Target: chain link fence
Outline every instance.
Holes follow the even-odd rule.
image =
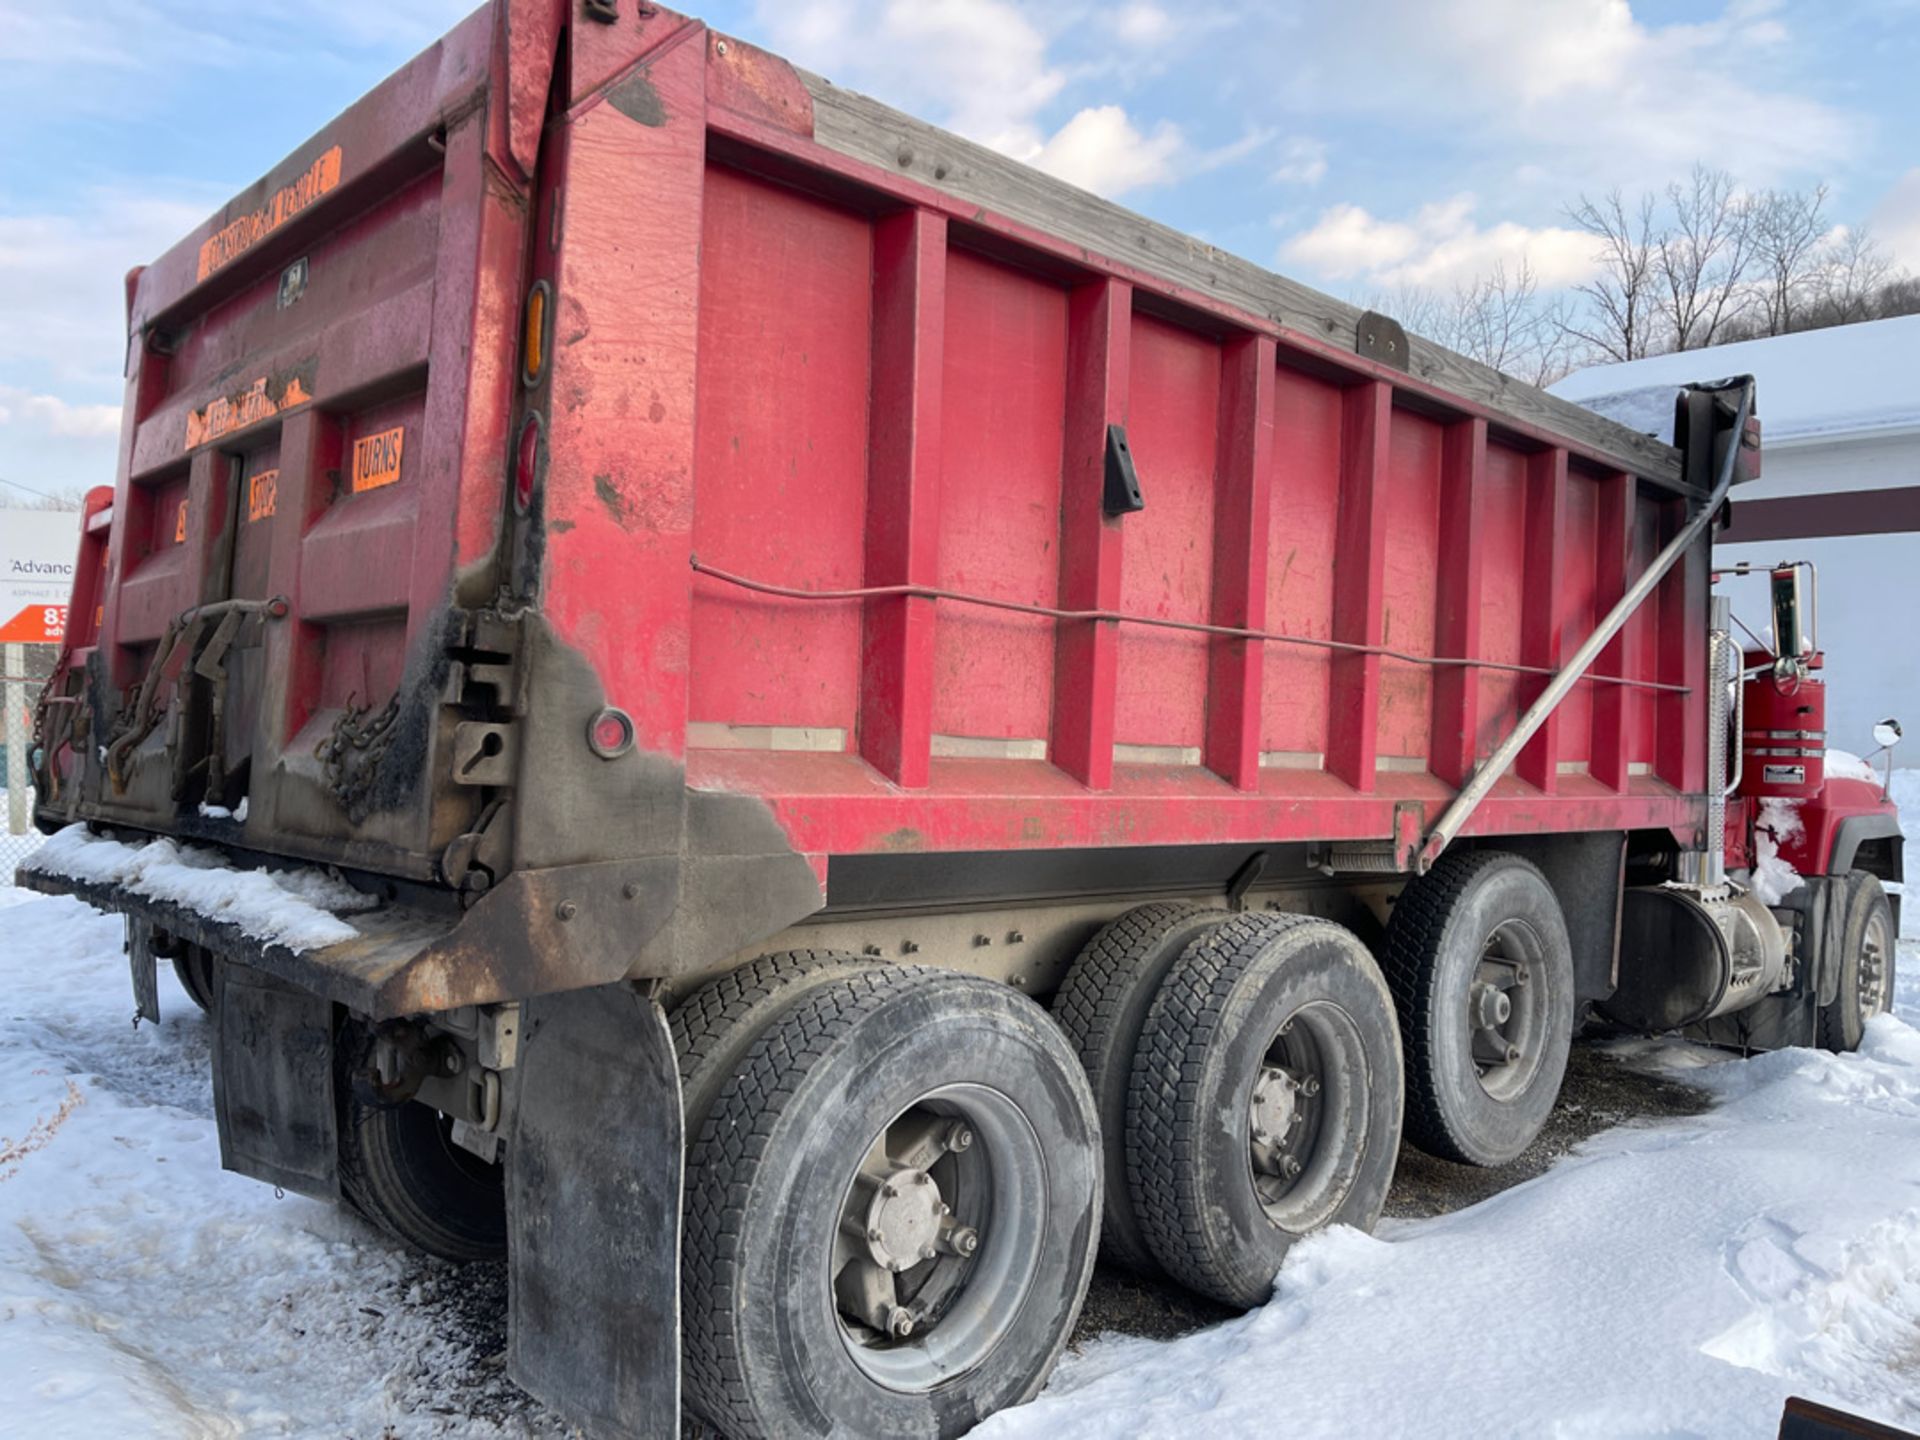
[[[56,661],[58,650],[53,644],[8,644],[0,647],[0,693],[4,698],[4,715],[0,717],[0,822],[0,885],[11,885],[14,867],[37,847],[43,838],[32,825],[34,797],[29,778],[29,753],[32,741],[34,711],[42,689]]]

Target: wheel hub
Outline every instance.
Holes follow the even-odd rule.
[[[1511,1016],[1512,1006],[1509,997],[1494,985],[1478,981],[1472,988],[1471,1004],[1475,1029],[1495,1029],[1507,1023]]]
[[[1250,1157],[1256,1172],[1280,1180],[1282,1190],[1302,1173],[1303,1135],[1312,1101],[1318,1096],[1321,1086],[1318,1077],[1310,1073],[1271,1063],[1262,1066],[1249,1099]]]
[[[865,1193],[867,1203],[861,1235],[873,1263],[895,1273],[936,1257],[942,1221],[952,1214],[930,1172],[924,1169],[900,1167],[883,1177],[861,1174],[856,1187]]]
[[[924,1388],[950,1377],[956,1355],[991,1344],[1011,1310],[1016,1308],[1031,1273],[1018,1268],[1041,1240],[1032,1206],[1043,1189],[1044,1161],[1025,1122],[1008,1102],[983,1087],[962,1085],[932,1093],[943,1106],[965,1104],[978,1115],[911,1106],[874,1139],[846,1191],[829,1271],[841,1329],[857,1364],[884,1383],[900,1388]]]
[[[1539,1009],[1546,1002],[1533,982],[1524,944],[1516,926],[1501,926],[1484,942],[1481,957],[1467,991],[1464,1010],[1471,1035],[1471,1058],[1481,1083],[1496,1098],[1504,1098],[1537,1059]]]
[[[1270,1065],[1262,1067],[1251,1096],[1250,1109],[1252,1137],[1260,1145],[1284,1143],[1303,1114],[1298,1103],[1303,1082],[1288,1070]]]

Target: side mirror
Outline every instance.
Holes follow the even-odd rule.
[[[1771,571],[1772,627],[1773,648],[1779,660],[1790,664],[1797,663],[1810,647],[1803,626],[1803,600],[1799,567],[1787,566]]]
[[[1890,749],[1899,742],[1903,735],[1902,727],[1897,719],[1889,717],[1876,724],[1872,731],[1872,739],[1882,749]]]

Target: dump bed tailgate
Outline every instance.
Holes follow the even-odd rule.
[[[476,15],[359,102],[154,264],[129,276],[128,385],[114,516],[117,542],[100,601],[95,657],[106,693],[129,701],[63,763],[107,772],[66,792],[87,816],[428,877],[434,853],[477,806],[478,796],[437,801],[425,778],[445,738],[437,704],[460,636],[444,634],[459,574],[490,555],[496,542],[511,375],[495,352],[512,342],[513,291],[523,240],[524,206],[483,184],[494,13]]]

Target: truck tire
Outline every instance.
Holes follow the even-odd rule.
[[[179,983],[190,999],[201,1011],[210,1013],[213,1002],[213,955],[204,947],[183,942],[181,952],[172,959],[172,965]]]
[[[1397,1007],[1407,1066],[1407,1136],[1419,1148],[1446,1160],[1485,1167],[1509,1163],[1535,1140],[1558,1098],[1570,1047],[1575,1006],[1572,954],[1562,910],[1548,882],[1533,863],[1507,852],[1479,851],[1445,854],[1427,875],[1406,886],[1393,909],[1382,964]]]
[[[1095,1099],[1104,1154],[1104,1195],[1101,1236],[1103,1258],[1150,1275],[1160,1270],[1141,1230],[1126,1181],[1126,1112],[1135,1050],[1146,1015],[1165,975],[1192,939],[1231,917],[1231,912],[1178,903],[1155,903],[1131,909],[1101,929],[1074,960],[1051,1005],[1053,1016],[1078,1054]]]
[[[1891,908],[1879,877],[1857,870],[1848,873],[1835,888],[1843,908],[1840,972],[1834,1002],[1819,1009],[1818,1032],[1820,1046],[1836,1053],[1849,1053],[1859,1049],[1866,1021],[1873,1015],[1889,1009],[1894,989],[1896,949]]]
[[[1287,1249],[1305,1233],[1335,1223],[1370,1229],[1380,1215],[1394,1171],[1402,1123],[1402,1071],[1394,1006],[1372,956],[1352,933],[1333,922],[1303,915],[1241,914],[1197,938],[1180,956],[1153,1000],[1135,1055],[1127,1121],[1128,1178],[1140,1224],[1154,1255],[1170,1275],[1201,1294],[1244,1308],[1264,1302]]]
[[[508,1248],[503,1166],[484,1160],[452,1142],[449,1117],[415,1100],[383,1108],[362,1103],[341,1087],[339,1161],[342,1194],[355,1210],[385,1232],[417,1251],[455,1262],[503,1259]]]
[[[955,1436],[1040,1389],[1066,1341],[1087,1289],[1099,1238],[1100,1156],[1092,1098],[1069,1046],[1037,1004],[994,982],[941,970],[867,966],[818,986],[766,1026],[717,1095],[687,1155],[682,1261],[683,1374],[690,1407],[731,1437],[820,1435]]]
[[[678,1062],[686,1136],[691,1143],[724,1081],[736,1071],[755,1038],[777,1016],[817,985],[872,963],[845,951],[784,951],[761,956],[691,992],[670,1014],[669,1023]]]

